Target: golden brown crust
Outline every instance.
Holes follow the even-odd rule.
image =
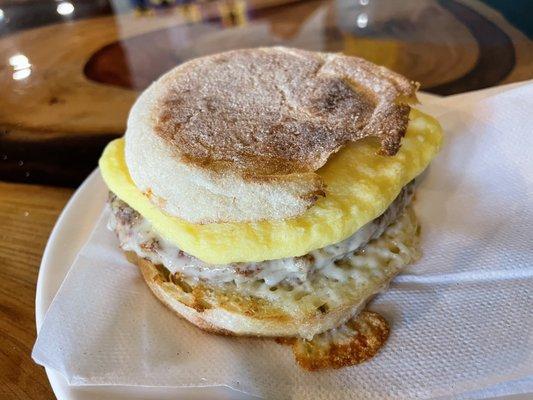
[[[138,257],[135,252],[127,251],[125,253],[128,261],[138,266],[140,269],[144,279],[159,300],[168,306],[173,309],[172,305],[169,305],[167,299],[161,294],[165,291],[169,292],[174,298],[183,304],[199,313],[212,309],[217,308],[244,315],[259,320],[266,320],[278,323],[285,323],[291,318],[285,313],[271,304],[261,299],[240,296],[235,293],[213,290],[201,284],[193,287],[180,279],[179,274],[175,274],[166,276],[169,271],[156,265],[145,259]],[[211,327],[207,326],[207,330],[212,331]]]
[[[323,333],[310,340],[294,338],[283,338],[277,339],[278,344],[291,344],[295,358],[299,365],[308,370],[313,371],[331,368],[336,369],[361,363],[373,357],[383,346],[388,338],[390,330],[387,321],[379,314],[365,310],[345,323],[340,334],[339,329]]]
[[[160,290],[161,276],[154,271],[154,265],[148,261],[140,258],[133,252],[125,252],[127,260],[138,266],[145,281],[148,285],[153,293],[160,301],[174,312],[178,317],[185,317],[179,311],[169,305],[167,299]],[[189,321],[201,329],[211,333],[223,335],[234,335],[233,333],[212,324],[210,324],[201,318],[196,318]]]
[[[336,369],[361,363],[371,358],[379,351],[386,341],[389,335],[389,327],[387,321],[379,314],[365,310],[350,319],[340,327],[315,336],[312,340],[290,337],[280,337],[275,339],[278,343],[291,345],[297,363],[302,367],[310,371],[332,368]],[[210,333],[228,336],[255,336],[248,334],[240,335],[210,322],[208,318],[203,318],[202,314],[212,307],[201,290],[196,292],[196,288],[192,288],[183,282],[177,282],[171,277],[166,277],[163,269],[158,269],[153,263],[138,257],[134,252],[126,252],[127,259],[139,267],[143,277],[155,296],[164,304],[179,316],[184,318],[201,329]],[[175,304],[170,302],[163,284],[170,281],[175,284],[171,287],[171,298],[179,301],[185,307],[181,310],[177,309]],[[191,313],[184,311],[188,307],[196,312]],[[184,295],[188,293],[192,294],[192,300]],[[264,315],[256,315],[252,317],[262,319]],[[232,311],[242,312],[240,308]]]
[[[277,177],[298,173],[312,173],[325,164],[330,155],[346,144],[370,136],[378,137],[382,145],[381,152],[391,156],[397,152],[408,123],[409,106],[400,102],[414,99],[417,85],[388,70],[355,57],[282,48],[261,48],[232,51],[196,59],[184,64],[165,76],[161,82],[162,91],[153,107],[152,119],[154,131],[170,145],[182,162],[218,172],[233,171],[250,180],[260,180],[272,175]],[[318,183],[315,188],[318,194],[322,188]]]
[[[275,338],[277,343],[291,345],[297,363],[306,370],[313,371],[330,368],[339,368],[358,364],[372,358],[381,348],[387,340],[389,333],[388,323],[378,313],[364,311],[348,320],[342,327],[317,335],[311,341],[300,338],[284,337]],[[228,336],[255,336],[250,334],[240,335],[209,322],[207,318],[202,318],[202,314],[212,306],[203,302],[204,296],[194,296],[195,300],[202,299],[200,304],[193,302],[188,304],[187,299],[179,295],[179,290],[173,291],[171,296],[183,302],[185,308],[180,311],[170,302],[161,283],[168,282],[168,278],[153,264],[146,260],[140,258],[131,252],[126,252],[127,259],[139,267],[144,279],[156,297],[164,304],[179,316],[184,318],[201,329],[210,333]],[[194,289],[184,288],[177,282],[174,287],[184,289],[184,293],[194,293]],[[187,307],[194,309],[195,313],[182,312]]]

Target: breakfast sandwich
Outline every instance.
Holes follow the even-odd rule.
[[[156,297],[173,311],[203,330],[221,334],[271,337],[292,345],[298,362],[308,370],[357,364],[373,356],[388,338],[389,326],[381,316],[364,309],[368,300],[384,289],[403,267],[419,258],[419,226],[411,205],[419,177],[439,150],[443,134],[437,121],[415,109],[417,84],[387,69],[355,57],[275,47],[231,51],[191,60],[166,73],[141,95],[130,112],[125,136],[108,144],[100,160],[101,173],[109,188],[110,228],[115,231],[121,248],[132,263],[136,264]]]

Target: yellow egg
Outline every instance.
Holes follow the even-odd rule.
[[[409,125],[398,154],[392,157],[378,155],[379,145],[376,140],[369,138],[350,144],[336,154],[317,172],[325,182],[327,195],[298,217],[283,220],[240,223],[193,224],[178,218],[169,216],[152,204],[137,188],[130,177],[124,158],[124,139],[117,139],[107,146],[99,162],[101,173],[110,190],[146,218],[160,235],[188,253],[206,262],[216,264],[259,261],[304,255],[310,251],[341,241],[351,235],[365,224],[383,213],[404,186],[424,170],[439,150],[442,140],[442,131],[437,121],[431,117],[416,110],[411,110]]]

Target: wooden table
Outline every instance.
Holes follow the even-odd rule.
[[[421,82],[424,89],[437,94],[446,95],[533,78],[533,47],[525,16],[531,15],[533,4],[521,1],[501,10],[503,15],[489,6],[493,0],[441,0],[398,2],[379,0],[362,1],[240,0],[205,1],[171,7],[147,6],[148,1],[136,2],[144,5],[142,10],[114,9],[107,0],[72,1],[73,7],[50,0],[36,2],[0,2],[0,219],[2,225],[0,239],[0,399],[51,399],[53,395],[43,369],[32,362],[30,354],[35,338],[34,304],[36,279],[43,250],[55,220],[76,186],[92,170],[103,147],[109,140],[123,133],[128,110],[139,92],[162,72],[192,57],[237,47],[279,44],[358,55],[387,66]]]
[[[40,262],[47,239],[58,215],[73,192],[72,189],[23,184],[0,183],[0,219],[2,226],[0,233],[0,385],[0,399],[52,399],[53,394],[43,369],[31,361],[30,355],[36,335],[34,306],[36,281]]]

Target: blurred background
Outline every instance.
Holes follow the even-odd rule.
[[[194,57],[235,48],[270,45],[282,45],[357,55],[390,68],[420,82],[423,90],[439,95],[449,95],[533,78],[532,14],[533,0],[333,0],[229,0],[207,1],[153,0],[107,0],[55,1],[18,0],[0,2],[0,180],[7,181],[76,187],[94,168],[105,143],[124,133],[128,111],[138,94],[163,72]]]

